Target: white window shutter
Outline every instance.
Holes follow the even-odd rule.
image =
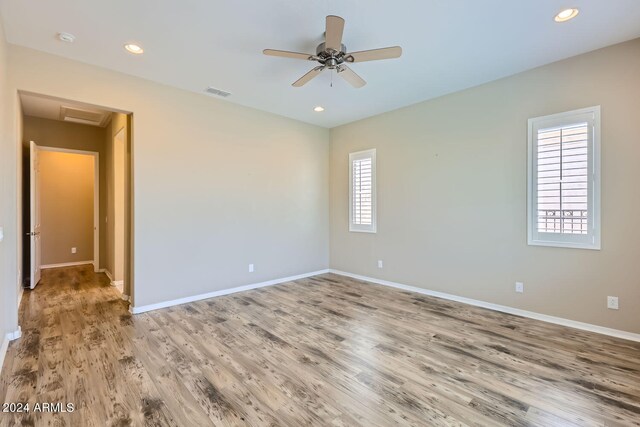
[[[599,141],[600,113],[599,106],[586,109],[537,118],[529,120],[529,170],[528,189],[529,207],[528,212],[529,244],[536,245],[600,249],[600,229],[599,225],[600,207]]]
[[[570,234],[588,234],[589,188],[588,148],[589,136],[588,123],[577,123],[558,128],[546,129],[539,129],[537,133],[537,198],[537,226],[538,232]]]
[[[376,232],[376,177],[375,173],[376,167],[376,154],[375,149],[349,154],[350,173],[349,222],[350,231],[367,232]]]

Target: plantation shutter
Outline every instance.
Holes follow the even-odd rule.
[[[588,234],[589,159],[588,144],[589,137],[588,123],[577,123],[557,128],[537,130],[537,168],[538,172],[537,179],[537,227],[539,232],[569,234]]]
[[[529,120],[528,244],[535,245],[567,247],[589,249],[600,249],[600,107],[593,107],[584,109],[537,118]]]
[[[356,231],[375,232],[376,228],[375,221],[375,149],[362,152],[354,153],[350,153],[350,231]]]
[[[359,160],[354,160],[352,164],[352,181],[353,191],[352,222],[357,225],[372,225],[372,158],[367,158]]]

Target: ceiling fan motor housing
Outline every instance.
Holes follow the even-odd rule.
[[[317,46],[316,53],[317,61],[321,64],[325,66],[330,69],[335,69],[345,61],[346,50],[346,46],[343,44],[341,44],[341,49],[338,53],[335,50],[326,48],[325,43],[322,43]]]

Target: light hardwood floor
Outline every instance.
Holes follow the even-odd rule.
[[[103,275],[94,273],[87,267],[46,270],[38,289],[25,293],[19,314],[24,336],[10,345],[0,380],[0,402],[71,402],[77,407],[74,413],[48,414],[0,414],[0,425],[61,425],[90,426],[161,425],[204,426],[208,425],[369,426],[411,425],[562,426],[640,425],[640,344],[369,284],[335,275],[320,276],[133,316]]]

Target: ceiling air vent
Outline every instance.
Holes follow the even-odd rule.
[[[213,87],[210,86],[205,89],[205,92],[218,96],[222,97],[226,97],[225,98],[231,95],[231,93],[217,89]]]
[[[104,111],[96,111],[64,106],[60,106],[60,119],[64,121],[95,126],[102,127],[108,123],[111,113]]]

